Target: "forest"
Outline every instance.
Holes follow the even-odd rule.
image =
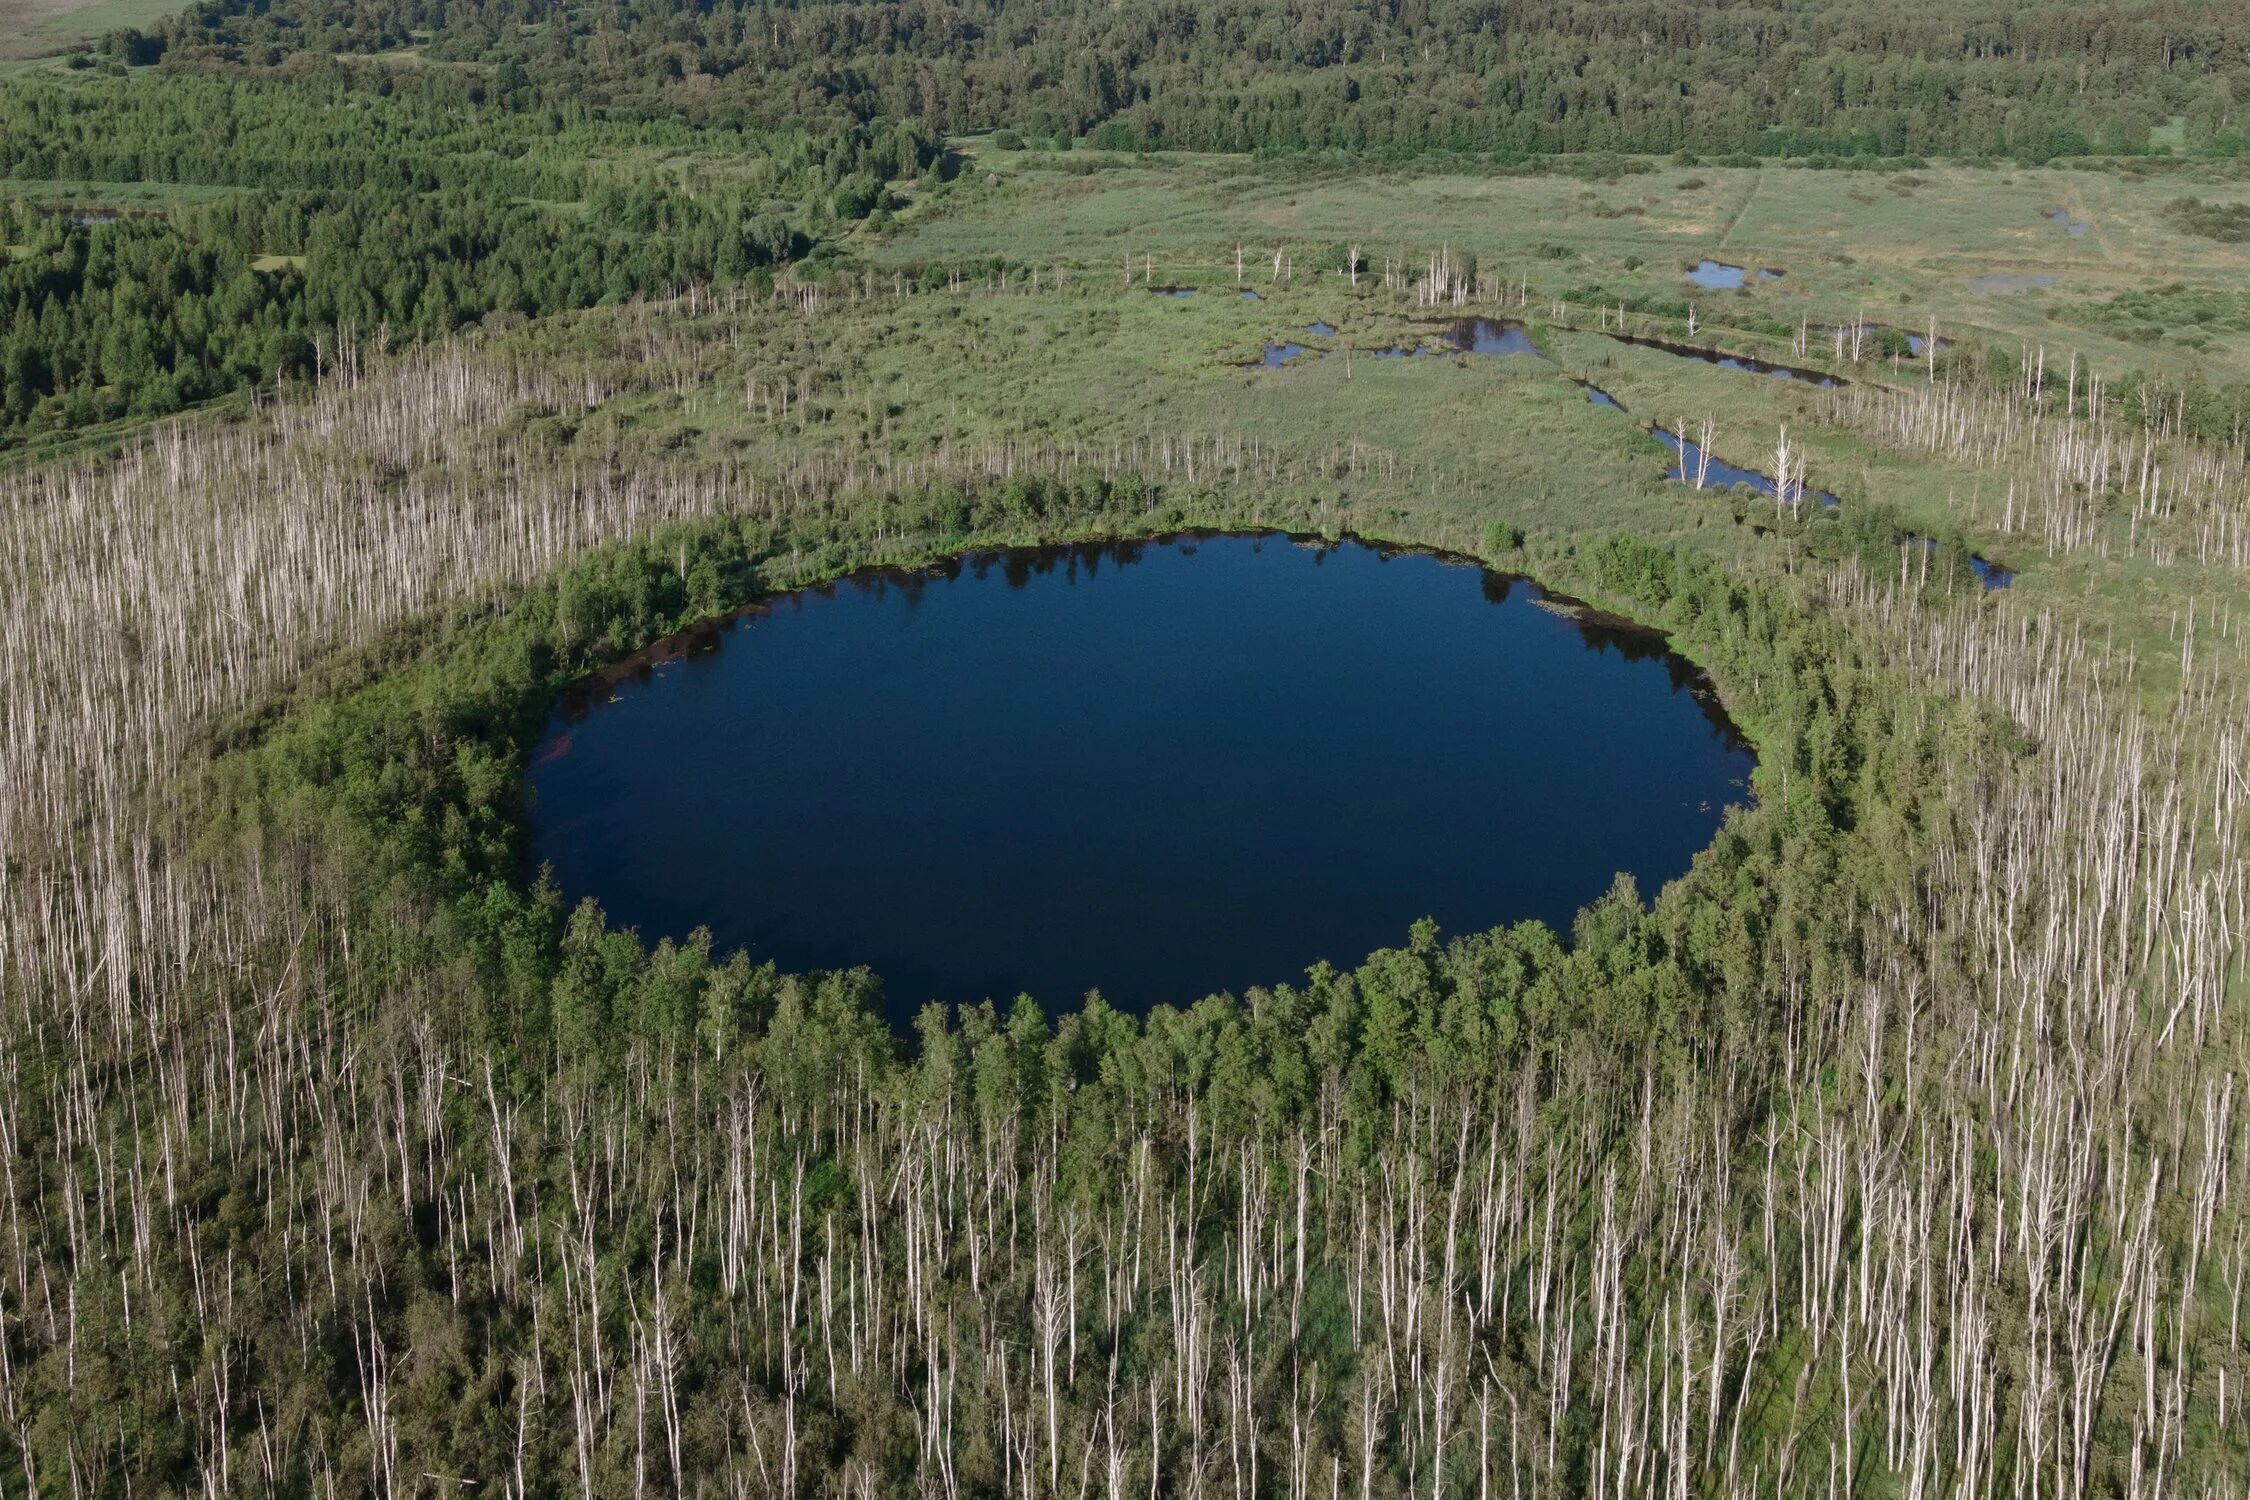
[[[2207,4],[1874,21],[1860,11],[1454,5],[1280,12],[1259,4],[1159,7],[373,5],[262,3],[193,6],[150,29],[106,32],[61,71],[17,75],[0,94],[0,177],[40,188],[0,196],[0,320],[10,328],[0,401],[0,445],[16,446],[174,411],[304,374],[347,331],[421,340],[475,325],[771,273],[954,175],[947,134],[990,129],[1035,146],[1544,165],[1618,152],[1895,163],[1930,154],[2022,160],[2143,155],[2174,121],[2188,151],[2226,160],[2245,148],[2237,98],[2250,97],[2250,13]],[[124,220],[105,203],[105,183],[161,190]],[[2219,208],[2182,221],[2228,229]]]
[[[2239,0],[2001,5],[1132,1],[207,0],[0,67],[0,635],[17,649],[0,735],[0,1474],[25,1495],[1042,1497],[2219,1496],[2250,1494],[2250,1195],[2250,827],[2250,268],[2242,263],[2250,13]],[[1470,558],[1665,636],[1756,748],[1757,770],[1684,876],[1648,889],[1624,875],[1565,926],[1405,927],[1383,948],[1134,1013],[1087,993],[924,1004],[867,966],[794,973],[706,932],[625,928],[532,865],[526,768],[561,693],[655,641],[780,593],[996,549],[1204,530],[1357,538]],[[1456,317],[1508,328],[1522,351],[1488,356],[1451,337]],[[1685,439],[1749,482],[1706,484]]]
[[[2183,115],[2196,141],[2239,153],[2244,139],[2235,103],[2250,89],[2250,15],[2227,3],[1874,10],[1848,5],[1502,4],[1473,0],[1368,7],[1220,0],[1204,5],[1025,3],[586,5],[554,0],[379,6],[287,0],[190,7],[164,35],[170,59],[274,67],[298,53],[378,53],[432,35],[426,55],[476,62],[569,96],[711,119],[922,119],[952,131],[1012,127],[1037,140],[1081,137],[1120,149],[1539,152],[1576,151],[2066,155],[2144,151],[2150,128]]]
[[[63,183],[149,183],[235,190],[155,211],[121,213],[92,202],[0,199],[0,320],[9,330],[0,382],[0,444],[157,414],[314,372],[323,346],[349,330],[407,342],[443,336],[491,317],[526,317],[769,272],[810,247],[806,228],[862,219],[880,203],[880,184],[938,164],[939,142],[913,127],[714,132],[696,137],[698,148],[725,154],[733,180],[716,192],[601,166],[601,158],[679,141],[677,129],[557,107],[532,118],[499,107],[462,113],[444,89],[359,89],[340,76],[292,82],[192,78],[152,90],[126,82],[18,84],[0,92],[0,176]]]

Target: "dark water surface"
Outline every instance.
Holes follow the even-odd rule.
[[[1762,374],[1812,385],[1825,389],[1834,388],[1844,383],[1839,378],[1819,371],[1803,370],[1774,364],[1748,356],[1725,355],[1717,350],[1675,343],[1667,340],[1623,333],[1609,332],[1601,335],[1613,341],[1655,350],[1740,372]]]
[[[708,925],[721,951],[739,945],[790,970],[868,964],[884,977],[895,1020],[924,1002],[1033,994],[1051,1010],[1074,1006],[1089,987],[1129,1008],[1298,978],[1317,959],[1352,965],[1427,915],[1452,933],[1535,917],[1561,926],[1627,869],[1647,895],[1683,870],[1743,790],[1754,761],[1686,664],[1648,632],[1561,617],[1534,585],[1456,562],[1268,536],[1193,538],[977,554],[928,572],[871,574],[777,599],[656,649],[576,689],[557,710],[532,766],[534,852],[572,902],[589,894],[650,940]]]
[[[1522,325],[1483,317],[1474,317],[1455,321],[1448,326],[1444,336],[1450,346],[1460,352],[1507,357],[1521,355],[1540,357],[1538,348]]]
[[[1778,498],[1778,485],[1774,477],[1722,461],[1713,455],[1705,468],[1705,487],[1722,490],[1741,484],[1768,498]],[[1661,427],[1653,427],[1650,434],[1675,453],[1675,461],[1667,477],[1692,483],[1696,470],[1704,455],[1698,442]],[[1822,506],[1834,506],[1840,503],[1833,493],[1808,488],[1799,499],[1816,499]]]

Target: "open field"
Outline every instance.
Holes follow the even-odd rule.
[[[144,28],[180,7],[176,0],[0,0],[0,59],[25,59],[52,55],[83,46],[107,32],[124,28]]]
[[[2209,203],[2250,203],[2250,180],[2237,175],[1940,166],[1890,174],[1768,166],[1752,170],[1648,163],[1609,182],[1561,176],[1478,176],[1408,170],[1346,173],[1218,159],[1144,162],[1088,155],[1097,171],[1058,171],[1055,157],[981,150],[976,164],[1001,180],[956,191],[957,205],[922,222],[907,214],[875,255],[904,263],[1003,254],[1027,261],[1099,262],[1128,246],[1135,257],[1154,254],[1161,278],[1231,276],[1238,242],[1255,268],[1278,246],[1296,246],[1306,264],[1333,265],[1351,243],[1379,268],[1386,257],[1414,261],[1442,242],[1476,254],[1485,273],[1528,279],[1537,294],[1597,284],[1619,293],[1687,291],[1681,271],[1704,257],[1785,271],[1784,278],[1737,292],[1699,293],[1713,322],[1744,308],[1787,321],[1840,322],[1856,315],[1917,329],[1934,316],[1946,328],[2034,342],[2068,338],[2099,366],[2206,364],[2250,373],[2250,335],[2225,332],[2202,351],[2111,338],[2088,311],[2118,294],[2177,284],[2250,300],[2250,259],[2240,248],[2180,232],[2164,207],[2191,194]],[[1979,276],[2053,276],[2050,288],[1979,294]],[[2044,215],[2061,207],[2091,226],[2078,236]]]

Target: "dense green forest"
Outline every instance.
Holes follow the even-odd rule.
[[[416,44],[425,58],[487,64],[494,85],[713,119],[844,120],[915,117],[949,130],[1012,127],[1035,139],[1088,136],[1098,145],[1240,151],[1581,151],[2063,155],[2146,150],[2150,128],[2183,115],[2196,142],[2240,152],[2244,138],[2236,101],[2250,97],[2250,14],[2238,3],[1939,8],[1631,3],[1504,4],[1486,0],[1380,5],[1031,3],[587,4],[558,0],[379,5],[288,0],[190,7],[164,36],[178,65],[277,66],[297,54],[375,53]]]
[[[530,316],[762,274],[803,254],[812,233],[865,216],[881,204],[880,184],[937,165],[939,144],[914,127],[687,131],[673,124],[601,118],[580,107],[477,107],[443,74],[372,89],[339,72],[296,81],[183,78],[155,88],[124,80],[25,82],[0,91],[0,176],[68,182],[183,184],[234,189],[212,201],[127,216],[102,208],[0,198],[0,326],[8,329],[0,389],[0,441],[177,410],[219,394],[313,372],[323,340],[381,329],[398,343],[441,336],[492,315]],[[677,182],[629,165],[634,155],[686,144],[725,157],[725,183]]]

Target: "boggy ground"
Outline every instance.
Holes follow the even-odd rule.
[[[1893,171],[1825,170],[1780,163],[1738,168],[1621,157],[1600,175],[1485,173],[1429,166],[1381,172],[1231,158],[1143,158],[1001,152],[972,141],[977,166],[926,219],[910,210],[870,253],[881,263],[965,260],[982,255],[1116,267],[1153,253],[1161,275],[1232,275],[1235,246],[1244,245],[1253,285],[1264,285],[1274,249],[1300,246],[1299,265],[1333,264],[1352,243],[1379,269],[1386,259],[1415,267],[1440,243],[1480,256],[1482,268],[1548,291],[1598,284],[1619,293],[1689,294],[1684,272],[1704,257],[1786,273],[1736,290],[1693,293],[1713,322],[1745,309],[1788,322],[1838,323],[1860,316],[1918,333],[1933,315],[1946,330],[2019,342],[2067,340],[2099,365],[2250,372],[2250,264],[2236,246],[2192,233],[2168,207],[2185,196],[2220,205],[2250,202],[2250,178],[2231,165],[2144,160],[2093,168],[1934,164]],[[1989,273],[2055,277],[2052,288],[1979,296],[1971,283]],[[2171,319],[2113,307],[2114,299],[2171,287]],[[2045,215],[2060,205],[2091,227],[2079,236]]]

